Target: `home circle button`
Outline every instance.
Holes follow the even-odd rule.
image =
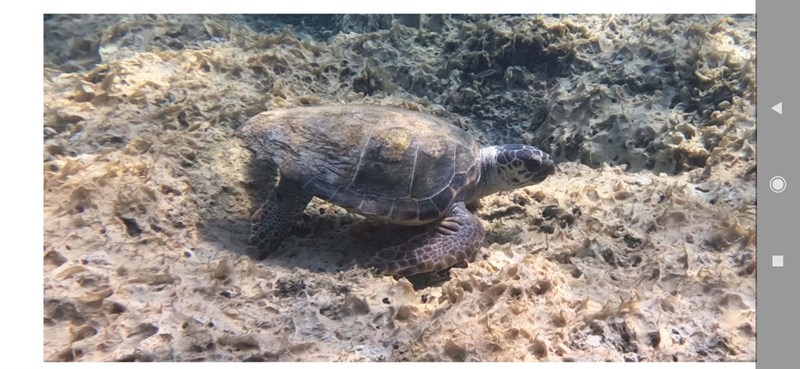
[[[776,193],[780,193],[784,191],[786,188],[786,181],[783,177],[779,176],[775,176],[770,180],[769,185],[771,190]]]

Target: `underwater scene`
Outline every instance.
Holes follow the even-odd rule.
[[[620,361],[639,362],[755,361],[756,233],[755,15],[388,15],[47,15],[43,16],[44,361]]]

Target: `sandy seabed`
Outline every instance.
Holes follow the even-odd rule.
[[[753,16],[310,16],[53,16],[45,18],[44,113],[44,357],[52,361],[755,361],[755,322],[755,22]],[[252,259],[246,242],[250,216],[276,183],[276,171],[245,148],[234,132],[247,118],[265,110],[320,104],[369,104],[398,106],[440,116],[473,133],[484,144],[523,143],[545,148],[559,162],[559,172],[539,185],[488,196],[475,211],[487,231],[485,246],[472,264],[437,274],[398,280],[374,274],[362,266],[396,229],[314,199],[281,249],[262,262]]]

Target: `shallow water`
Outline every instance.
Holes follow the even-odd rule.
[[[755,361],[755,24],[753,16],[597,16],[182,16],[53,16],[44,19],[44,354],[47,361],[167,360],[528,361]],[[397,106],[440,116],[474,135],[482,144],[521,143],[539,146],[554,156],[560,171],[539,185],[492,195],[475,210],[487,231],[485,246],[470,266],[433,275],[397,280],[372,274],[362,266],[390,233],[401,240],[409,231],[377,223],[315,198],[280,249],[262,262],[251,258],[246,244],[250,216],[275,184],[276,171],[245,148],[233,131],[259,111],[322,104],[367,104]]]

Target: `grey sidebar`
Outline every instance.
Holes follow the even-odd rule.
[[[756,366],[760,369],[800,369],[800,254],[800,143],[800,86],[800,0],[757,0],[756,5],[757,41],[757,258],[757,349]]]

